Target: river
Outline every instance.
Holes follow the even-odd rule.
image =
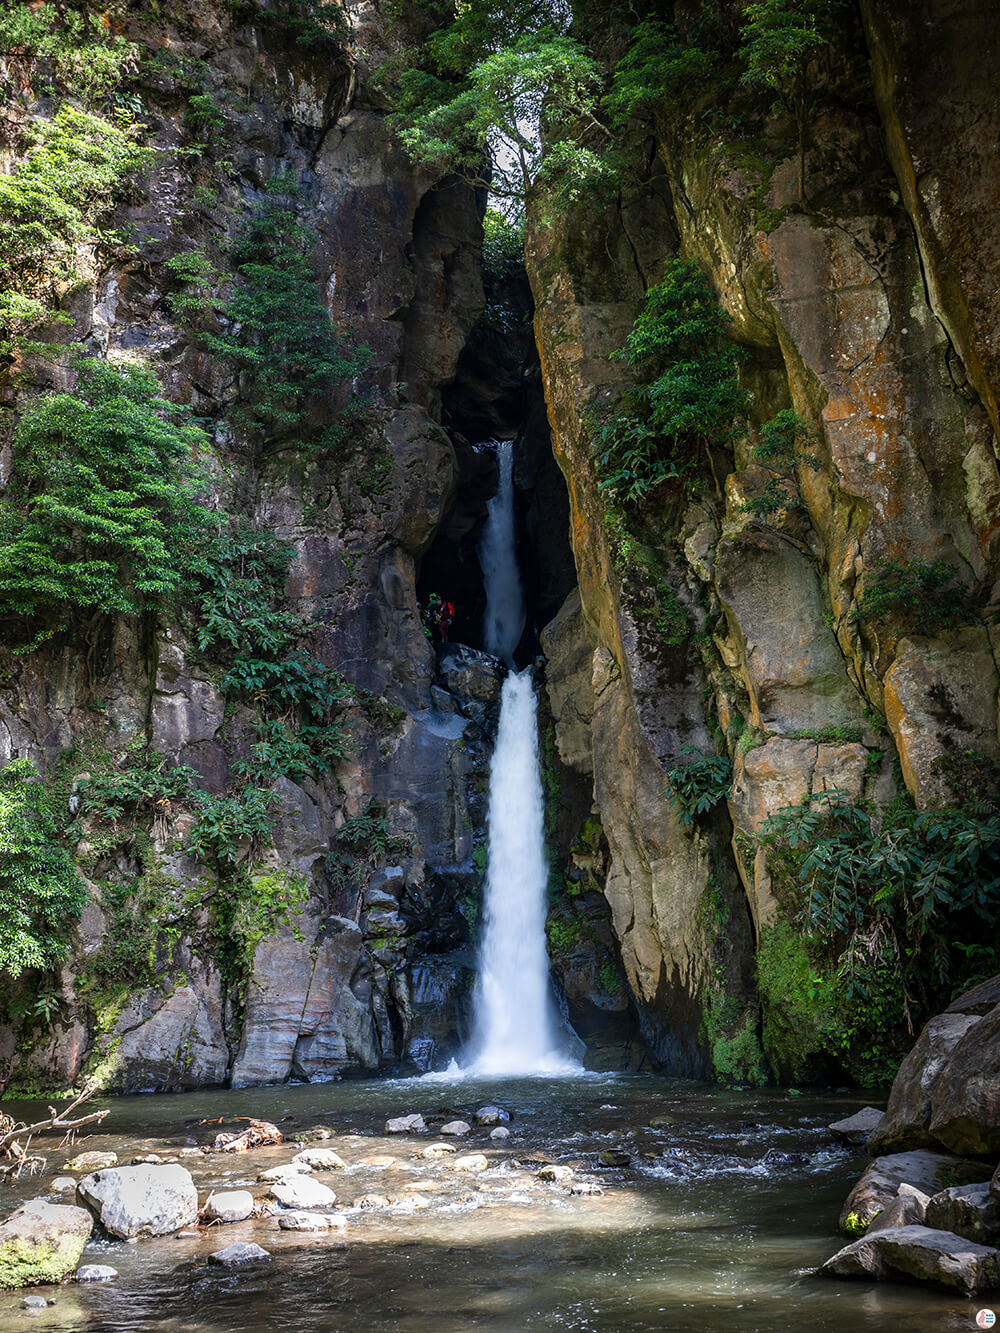
[[[729,1092],[699,1084],[644,1076],[591,1075],[554,1079],[360,1081],[112,1099],[104,1126],[76,1148],[112,1148],[123,1162],[148,1151],[170,1158],[190,1139],[209,1144],[220,1126],[195,1122],[252,1115],[278,1122],[289,1140],[316,1124],[326,1126],[347,1170],[319,1174],[349,1217],[346,1232],[281,1232],[272,1218],[201,1230],[197,1237],[89,1243],[83,1262],[111,1263],[121,1274],[116,1282],[47,1289],[57,1303],[36,1314],[20,1309],[22,1292],[0,1295],[0,1327],[5,1329],[278,1333],[460,1333],[465,1330],[574,1330],[580,1333],[776,1333],[780,1330],[838,1333],[860,1330],[969,1330],[977,1306],[960,1298],[913,1287],[819,1280],[807,1272],[837,1248],[836,1214],[865,1158],[833,1144],[824,1126],[864,1104],[857,1095],[793,1096],[781,1091]],[[476,1177],[455,1175],[449,1159],[416,1159],[443,1119],[466,1118],[491,1101],[510,1112],[510,1140],[494,1145],[483,1128],[457,1141],[459,1152],[485,1151],[490,1168]],[[234,1158],[220,1154],[183,1156],[201,1192],[254,1179],[259,1169],[288,1161],[296,1150],[290,1142]],[[535,1179],[538,1163],[519,1164],[536,1151],[573,1166],[577,1180],[600,1181],[604,1195],[579,1197]],[[207,1254],[234,1240],[256,1240],[274,1256],[258,1269],[226,1270],[207,1265]],[[42,1175],[3,1187],[5,1210],[24,1197],[43,1195],[70,1155],[38,1139],[49,1163]],[[430,1122],[429,1136],[386,1136],[387,1117],[419,1110]],[[604,1168],[595,1159],[608,1148],[629,1154],[629,1166]],[[371,1193],[389,1198],[390,1208],[355,1206]],[[417,1192],[428,1206],[413,1210],[404,1201]],[[27,1119],[34,1108],[23,1104],[4,1108]],[[667,1116],[674,1122],[650,1128],[649,1120]],[[393,1164],[365,1164],[369,1158],[387,1156]]]

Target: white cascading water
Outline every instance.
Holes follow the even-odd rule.
[[[517,1075],[573,1072],[580,1067],[564,1052],[568,1041],[575,1040],[560,1021],[551,996],[545,930],[548,867],[544,842],[544,802],[539,763],[535,690],[529,669],[517,674],[512,660],[524,627],[524,605],[517,564],[513,496],[513,443],[499,442],[497,448],[500,476],[498,493],[491,503],[479,550],[487,597],[483,645],[511,668],[502,690],[498,734],[490,768],[489,851],[484,897],[484,927],[476,1001],[472,1072],[489,1075]]]

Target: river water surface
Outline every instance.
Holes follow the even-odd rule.
[[[208,1145],[221,1126],[196,1122],[252,1115],[279,1123],[289,1142],[238,1156],[185,1155],[203,1200],[209,1190],[254,1180],[260,1168],[290,1161],[296,1135],[322,1124],[348,1169],[319,1173],[349,1217],[346,1231],[315,1234],[279,1231],[274,1218],[202,1229],[196,1237],[120,1242],[92,1240],[82,1261],[112,1264],[120,1273],[117,1282],[41,1289],[57,1302],[39,1314],[20,1310],[21,1293],[0,1294],[0,1329],[282,1333],[459,1333],[463,1330],[575,1330],[581,1333],[734,1333],[962,1330],[975,1329],[976,1304],[921,1288],[818,1280],[807,1272],[838,1248],[837,1213],[865,1158],[833,1144],[824,1126],[864,1104],[856,1096],[796,1097],[777,1091],[738,1093],[652,1077],[591,1075],[560,1079],[346,1081],[328,1084],[114,1099],[103,1127],[74,1148],[112,1148],[124,1164],[142,1153],[177,1156],[190,1138]],[[490,1169],[475,1177],[456,1175],[449,1159],[416,1158],[444,1120],[471,1115],[488,1102],[509,1110],[511,1138],[497,1145],[483,1128],[456,1142],[459,1152],[485,1151]],[[534,1178],[539,1165],[524,1158],[536,1152],[572,1166],[577,1180],[600,1182],[603,1195],[578,1197]],[[42,1175],[2,1187],[4,1213],[22,1198],[45,1194],[71,1154],[37,1140],[49,1163]],[[235,1240],[254,1240],[273,1253],[270,1264],[230,1271],[206,1264],[208,1254]],[[417,1111],[426,1115],[428,1135],[385,1136],[387,1117]],[[602,1167],[596,1157],[610,1148],[629,1154],[629,1166]],[[391,1206],[356,1207],[364,1195],[381,1195]],[[4,1108],[28,1120],[34,1108],[24,1103]],[[650,1120],[667,1115],[674,1123],[650,1127]]]

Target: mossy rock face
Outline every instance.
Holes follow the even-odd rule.
[[[93,1220],[87,1210],[72,1206],[51,1204],[39,1198],[25,1203],[0,1225],[0,1288],[8,1289],[41,1284],[58,1283],[76,1268],[93,1226]]]

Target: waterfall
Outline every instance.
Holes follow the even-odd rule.
[[[497,444],[500,477],[498,493],[491,503],[479,551],[487,597],[484,628],[485,647],[512,668],[502,688],[498,734],[490,768],[489,853],[484,894],[484,927],[475,1010],[474,1072],[493,1075],[571,1072],[579,1067],[564,1052],[576,1040],[558,1018],[550,988],[545,932],[548,867],[544,841],[544,801],[539,762],[536,699],[530,668],[517,674],[512,660],[526,620],[516,557],[513,493],[513,444]]]

